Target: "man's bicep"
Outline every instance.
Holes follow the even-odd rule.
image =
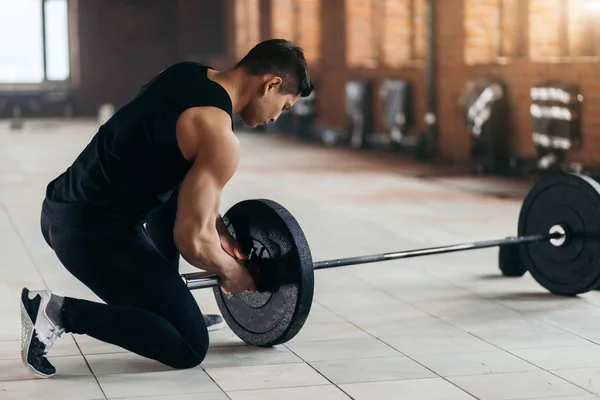
[[[238,156],[236,144],[232,140],[228,132],[219,132],[218,136],[208,136],[199,150],[192,167],[184,179],[179,190],[177,214],[175,224],[175,236],[176,244],[185,245],[192,245],[192,243],[182,243],[186,241],[199,240],[215,233],[215,222],[219,212],[221,194],[224,187],[232,177],[237,167]]]
[[[175,224],[175,230],[174,235],[177,242],[181,243],[182,240],[189,240],[210,228],[209,224],[213,224],[219,210],[222,188],[217,179],[209,170],[203,169],[199,166],[194,166],[188,173],[181,184],[178,195],[178,203]]]

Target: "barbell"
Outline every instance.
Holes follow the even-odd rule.
[[[287,209],[273,200],[261,199],[244,200],[231,207],[223,216],[229,231],[249,256],[249,264],[258,269],[257,292],[233,294],[226,294],[221,291],[218,278],[201,272],[180,275],[189,289],[213,288],[217,304],[227,324],[238,337],[248,344],[260,347],[267,347],[287,342],[299,332],[308,317],[313,299],[315,270],[494,247],[499,247],[499,268],[505,276],[522,276],[528,271],[539,284],[552,293],[571,297],[600,287],[600,184],[586,175],[561,173],[543,178],[535,184],[525,197],[519,214],[517,236],[490,240],[313,262],[309,245],[298,222]]]

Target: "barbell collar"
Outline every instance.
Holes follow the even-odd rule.
[[[219,281],[218,276],[214,275],[208,275],[204,272],[196,272],[192,273],[182,274],[181,276],[187,286],[191,290],[196,289],[200,289],[216,287],[220,285]]]

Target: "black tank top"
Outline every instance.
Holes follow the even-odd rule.
[[[90,142],[67,170],[48,185],[43,209],[55,219],[61,218],[65,210],[86,210],[97,215],[97,220],[109,215],[122,220],[137,222],[143,221],[151,211],[165,203],[190,169],[191,165],[182,155],[176,139],[176,123],[180,115],[190,107],[209,106],[220,108],[232,116],[232,100],[223,87],[208,78],[207,73],[209,67],[193,62],[181,62],[164,70],[142,87],[136,97],[116,112],[99,130]]]

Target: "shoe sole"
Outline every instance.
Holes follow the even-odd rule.
[[[211,325],[212,326],[207,327],[208,331],[210,332],[218,330],[222,328],[226,325],[226,324],[224,320],[219,323]]]
[[[21,319],[21,355],[22,361],[27,370],[37,377],[44,378],[48,378],[53,376],[56,374],[45,374],[37,370],[29,364],[28,360],[29,350],[34,331],[35,331],[34,324],[25,308],[22,300],[20,301]]]

